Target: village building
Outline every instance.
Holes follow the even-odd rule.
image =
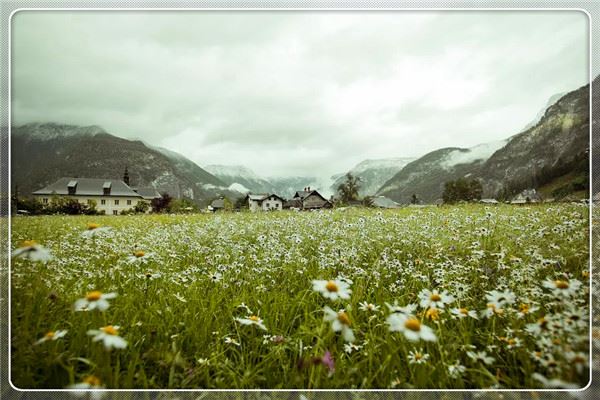
[[[124,211],[133,209],[140,202],[145,202],[150,205],[152,200],[161,196],[155,188],[151,187],[147,187],[133,188],[129,186],[129,176],[127,168],[125,168],[123,180],[106,179],[98,178],[75,178],[65,177],[60,179],[54,183],[32,193],[33,197],[45,205],[51,203],[53,198],[69,198],[74,199],[83,204],[91,205],[95,203],[95,208],[101,213],[103,212],[108,215],[118,215]],[[150,211],[150,207],[148,207],[147,213]]]
[[[525,189],[511,200],[510,204],[519,204],[538,203],[542,201],[540,196],[535,189]]]
[[[332,208],[332,203],[328,200],[323,197],[317,190],[311,190],[309,186],[302,191],[297,191],[293,197],[293,200],[298,200],[302,204],[301,209],[306,210],[326,208]]]
[[[246,197],[246,201],[248,202],[249,210],[253,212],[260,211],[282,210],[284,207],[285,200],[279,196],[275,194],[248,194]]]
[[[95,203],[95,207],[99,212],[103,212],[108,215],[117,215],[126,210],[132,209],[140,202],[148,202],[141,194],[137,193],[124,182],[120,180],[85,178],[79,178],[65,177],[31,194],[44,205],[50,204],[54,198],[60,197],[74,199],[83,204],[91,205]]]
[[[225,209],[225,200],[222,196],[220,198],[213,200],[209,206],[208,205],[208,210],[213,212],[220,211]]]

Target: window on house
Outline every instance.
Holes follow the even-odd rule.
[[[117,205],[119,205],[119,200],[114,200],[114,204]]]
[[[118,215],[118,210],[113,210],[113,215]],[[116,201],[118,201],[117,199]]]
[[[105,199],[101,199],[101,205],[105,205],[106,204],[106,200]]]
[[[43,202],[44,204],[48,204],[48,198],[43,198]]]
[[[276,208],[279,208],[280,206],[280,205],[278,202],[276,205]]]
[[[87,201],[87,205],[90,206],[92,205],[93,200],[89,199]]]
[[[131,200],[127,200],[127,205],[131,205]]]

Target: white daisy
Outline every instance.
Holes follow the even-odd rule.
[[[31,240],[32,241],[23,241],[22,246],[12,251],[12,257],[19,258],[27,259],[31,261],[45,263],[53,259],[53,257],[48,249]]]
[[[79,299],[75,302],[74,307],[75,311],[88,311],[92,310],[97,309],[102,312],[108,309],[110,305],[107,300],[113,299],[117,297],[117,293],[112,292],[104,294],[99,291],[92,291],[87,294],[85,298]]]
[[[514,303],[516,298],[515,294],[508,290],[502,292],[495,290],[486,293],[486,297],[488,304],[492,304],[495,309],[502,309],[505,305],[509,305]]]
[[[313,290],[321,293],[324,297],[332,300],[343,299],[350,299],[351,290],[348,283],[341,280],[338,279],[334,280],[312,280]]]
[[[253,315],[246,318],[235,318],[235,320],[243,325],[254,325],[260,328],[261,329],[266,331],[267,329],[263,323],[263,320],[258,317],[259,316]]]
[[[95,342],[102,341],[104,345],[106,350],[110,350],[113,348],[119,349],[123,349],[127,347],[127,341],[118,335],[119,326],[108,325],[97,330],[88,330],[87,334],[94,337],[91,339]]]
[[[360,304],[359,302],[359,308],[361,311],[370,312],[376,312],[378,311],[380,307],[374,304],[365,302],[361,302]]]
[[[445,291],[441,293],[435,289],[431,291],[427,289],[423,289],[418,296],[420,300],[420,306],[425,309],[434,308],[444,308],[445,304],[448,304],[454,301],[454,297],[450,295]]]
[[[406,338],[411,341],[416,341],[420,340],[429,341],[436,341],[436,337],[432,329],[422,324],[419,320],[414,317],[398,313],[395,313],[388,316],[387,321],[390,332],[403,332]]]
[[[67,386],[66,388],[69,389],[79,390],[81,391],[72,392],[70,393],[76,397],[85,397],[89,392],[89,398],[93,400],[99,400],[104,396],[105,392],[100,389],[104,389],[104,386],[101,385],[100,379],[92,375],[86,377],[79,383]]]
[[[408,355],[409,364],[422,364],[426,363],[429,357],[429,354],[425,353],[424,354],[422,350],[411,350]]]
[[[47,332],[44,336],[37,341],[36,340],[35,345],[38,345],[47,341],[55,341],[65,336],[67,332],[67,330],[58,330],[56,331],[51,331]]]
[[[556,297],[564,297],[568,298],[575,294],[580,288],[582,284],[579,280],[575,279],[569,281],[565,280],[554,280],[548,279],[543,282],[543,286],[551,290],[552,294]]]
[[[474,362],[480,361],[487,365],[491,365],[495,360],[496,359],[492,357],[487,355],[487,352],[483,351],[475,352],[471,351],[467,351],[467,356],[473,360]]]
[[[466,308],[453,308],[452,310],[451,308],[451,313],[457,318],[461,319],[463,318],[470,317],[476,319],[478,319],[477,312],[474,310],[469,310]]]
[[[324,316],[325,321],[331,322],[332,327],[333,331],[338,332],[342,332],[343,339],[347,342],[353,342],[355,338],[354,334],[351,328],[350,329],[351,322],[347,314],[343,310],[338,312],[337,312],[326,306],[324,310],[325,315]]]
[[[91,238],[104,232],[108,232],[111,228],[107,227],[102,227],[99,225],[95,223],[88,223],[87,226],[87,230],[82,233],[81,236],[85,238]]]

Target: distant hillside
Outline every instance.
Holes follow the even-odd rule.
[[[121,178],[125,167],[129,170],[131,186],[154,186],[161,192],[165,191],[177,198],[183,197],[190,198],[200,205],[204,205],[218,194],[234,195],[222,189],[224,183],[189,160],[173,151],[168,154],[149,147],[140,141],[133,141],[113,136],[97,126],[86,127],[51,123],[34,123],[12,128],[12,186],[18,185],[20,194],[30,193],[64,176],[74,176],[96,178]]]
[[[374,195],[382,185],[396,174],[406,165],[415,160],[415,158],[389,158],[385,159],[365,160],[355,166],[348,172],[360,179],[360,187],[359,194],[361,197]],[[337,177],[331,187],[332,191],[336,192],[338,187],[345,181],[345,173]]]
[[[231,188],[236,188],[240,191],[248,191],[254,193],[272,193],[274,190],[273,186],[265,179],[261,178],[248,168],[240,165],[207,165],[204,168]]]
[[[473,174],[496,150],[504,145],[506,141],[499,141],[479,145],[469,149],[453,147],[435,150],[408,164],[381,187],[376,194],[383,195],[401,203],[409,203],[414,193],[421,201],[429,203],[441,198],[445,182]]]
[[[537,188],[551,184],[553,180],[570,175],[575,180],[566,183],[562,191],[577,190],[583,185],[587,185],[588,173],[586,168],[589,150],[589,84],[563,96],[547,109],[537,124],[509,138],[505,141],[485,144],[470,149],[448,148],[436,150],[407,165],[379,189],[378,194],[387,196],[398,202],[408,202],[413,193],[426,202],[432,202],[441,197],[445,182],[462,177],[476,178],[482,182],[484,189],[484,196],[510,196],[525,188]]]

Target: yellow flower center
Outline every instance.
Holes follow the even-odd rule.
[[[433,320],[435,320],[439,319],[439,310],[435,308],[429,308],[426,313],[426,317],[429,318]]]
[[[582,276],[585,278],[589,278],[589,271],[582,271]]]
[[[90,385],[91,386],[100,386],[101,382],[100,379],[92,375],[88,376],[83,379],[83,382]]]
[[[554,283],[558,289],[568,289],[569,287],[569,286],[568,282],[560,280],[556,280]]]
[[[345,312],[339,312],[338,315],[338,320],[343,324],[349,326],[351,325],[351,322],[348,316]]]
[[[111,335],[117,335],[118,333],[117,329],[115,329],[112,325],[108,325],[110,326],[102,327],[101,330],[105,333]]]
[[[433,294],[430,296],[430,300],[434,302],[437,302],[441,300],[441,296],[438,294]]]
[[[37,242],[33,240],[26,240],[22,242],[22,247],[29,247],[33,246],[37,244]]]
[[[547,326],[548,322],[544,317],[543,317],[538,320],[538,324],[539,324],[541,328],[545,328]]]
[[[424,357],[419,353],[418,352],[414,354],[414,359],[417,360],[417,361],[422,359]]]
[[[585,363],[585,361],[586,361],[584,357],[578,355],[574,357],[572,361],[576,363]]]
[[[336,283],[332,281],[328,281],[325,287],[329,292],[338,292],[339,288],[337,284]]]
[[[421,327],[421,323],[416,319],[414,318],[410,318],[405,321],[405,327],[410,330],[413,331],[417,332],[420,331]]]
[[[529,305],[524,303],[521,303],[520,306],[520,312],[524,314],[528,313],[529,311]]]
[[[135,257],[139,258],[144,256],[146,252],[139,250],[133,253]]]
[[[261,319],[258,316],[254,315],[252,317],[251,315],[248,319],[254,322],[257,322]]]
[[[507,342],[510,346],[511,344],[511,346],[516,344],[516,340],[512,338],[510,339],[508,339]]]
[[[96,301],[100,299],[102,295],[102,292],[98,291],[94,291],[90,292],[86,295],[86,299],[89,301]]]
[[[468,309],[464,308],[460,308],[458,311],[462,314],[466,316],[467,314],[468,316]]]
[[[88,230],[92,230],[96,229],[100,227],[100,225],[95,223],[89,223],[87,224],[87,228]]]
[[[55,333],[52,331],[50,331],[46,333],[45,336],[48,339],[52,339],[54,337]]]

